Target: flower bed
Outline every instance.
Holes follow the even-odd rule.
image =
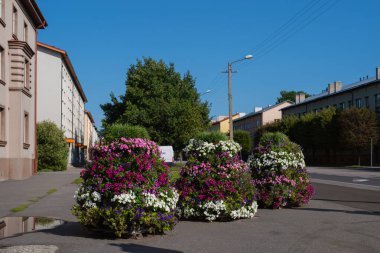
[[[238,154],[240,147],[237,143],[229,141],[221,141],[216,144],[195,140],[191,140],[189,144],[185,149],[189,157],[187,164],[182,169],[180,173],[181,177],[176,183],[176,187],[179,192],[179,201],[177,206],[180,216],[186,219],[195,219],[212,221],[219,220],[225,221],[243,218],[252,218],[255,214],[257,210],[257,204],[254,198],[254,190],[248,166],[244,162],[240,160]]]
[[[253,181],[257,191],[257,199],[260,207],[269,208],[292,207],[297,207],[302,205],[308,203],[311,197],[314,193],[314,188],[310,183],[308,174],[306,173],[304,158],[302,151],[291,152],[288,148],[280,148],[272,143],[268,143],[258,147],[255,152],[248,162],[251,168]],[[291,146],[296,145],[291,142]]]
[[[176,223],[175,211],[178,198],[176,190],[170,187],[168,169],[165,163],[160,158],[159,148],[156,143],[142,139],[129,139],[121,138],[119,142],[114,142],[108,145],[95,147],[94,152],[93,162],[87,165],[81,175],[83,182],[75,194],[77,204],[73,206],[73,214],[78,217],[79,222],[85,226],[94,229],[111,231],[118,237],[132,235],[138,233],[161,233],[172,229]]]

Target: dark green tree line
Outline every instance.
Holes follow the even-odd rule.
[[[162,145],[173,145],[176,150],[183,148],[190,138],[194,137],[198,133],[206,129],[209,123],[209,103],[201,101],[200,96],[195,87],[195,80],[188,71],[183,77],[176,71],[173,64],[166,65],[162,60],[156,61],[151,58],[145,58],[142,60],[138,60],[136,64],[131,65],[127,73],[125,95],[118,98],[111,94],[111,102],[101,105],[105,115],[103,122],[104,126],[115,123],[119,123],[133,125],[138,125],[144,127],[148,130],[150,137],[155,141]]]

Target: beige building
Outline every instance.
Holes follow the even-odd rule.
[[[84,137],[85,104],[87,99],[68,55],[65,50],[39,42],[37,51],[38,55],[38,91],[39,97],[37,105],[38,106],[37,119],[38,122],[49,120],[53,122],[64,131],[65,137],[70,149],[68,162],[73,165],[80,165],[85,162]]]
[[[263,108],[258,108],[255,111],[235,120],[234,120],[233,124],[234,130],[241,130],[250,131],[252,138],[253,138],[256,131],[259,127],[264,125],[281,119],[282,117],[281,109],[292,105],[292,102],[286,101],[281,103]]]
[[[325,108],[332,106],[341,109],[349,108],[354,106],[358,108],[365,107],[369,108],[380,115],[380,68],[376,68],[375,76],[371,78],[365,77],[358,82],[344,86],[341,82],[336,82],[330,83],[322,93],[306,98],[304,94],[298,94],[296,97],[296,103],[287,107],[282,109],[283,116],[294,115],[300,116],[309,112],[317,112]]]
[[[92,160],[91,151],[92,149],[99,140],[98,133],[95,124],[94,120],[91,113],[89,111],[85,110],[84,127],[84,138],[85,158],[87,160]]]
[[[229,117],[227,116],[219,116],[216,121],[214,121],[213,120],[212,125],[209,129],[211,131],[225,133],[229,133]],[[233,120],[244,116],[246,114],[244,113],[237,113],[233,115],[232,116]]]
[[[36,77],[37,66],[36,51],[37,30],[45,28],[47,24],[39,8],[34,0],[0,0],[0,180],[15,179],[24,179],[30,177],[36,170],[36,130],[35,126],[36,118],[36,102],[37,96],[36,92],[37,88]]]

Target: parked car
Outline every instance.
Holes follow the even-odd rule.
[[[174,151],[172,146],[160,146],[161,154],[162,159],[169,165],[171,166],[174,165]]]

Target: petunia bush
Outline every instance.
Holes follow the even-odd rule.
[[[118,237],[149,233],[161,233],[172,230],[177,221],[175,214],[177,201],[179,196],[176,190],[170,186],[168,166],[161,160],[159,148],[155,142],[139,138],[131,139],[122,138],[107,145],[95,147],[93,161],[89,163],[81,174],[82,182],[75,194],[76,203],[72,208],[73,213],[83,225],[92,229],[111,231]]]
[[[257,203],[255,200],[255,193],[250,173],[247,164],[240,160],[238,154],[241,148],[238,144],[232,141],[220,141],[217,143],[210,143],[199,140],[192,139],[187,147],[183,150],[187,152],[189,158],[185,166],[181,169],[180,178],[176,183],[176,187],[179,193],[179,200],[177,206],[179,216],[186,219],[191,219],[213,221],[225,221],[243,218],[253,218],[257,210]]]
[[[297,145],[289,140],[286,136],[282,136],[280,142],[272,139],[279,134],[268,133],[268,136],[262,140],[248,161],[252,174],[253,182],[257,191],[257,199],[260,207],[267,208],[298,207],[308,203],[314,193],[314,189],[310,182],[309,177],[306,171],[305,166],[304,157],[301,148]]]

